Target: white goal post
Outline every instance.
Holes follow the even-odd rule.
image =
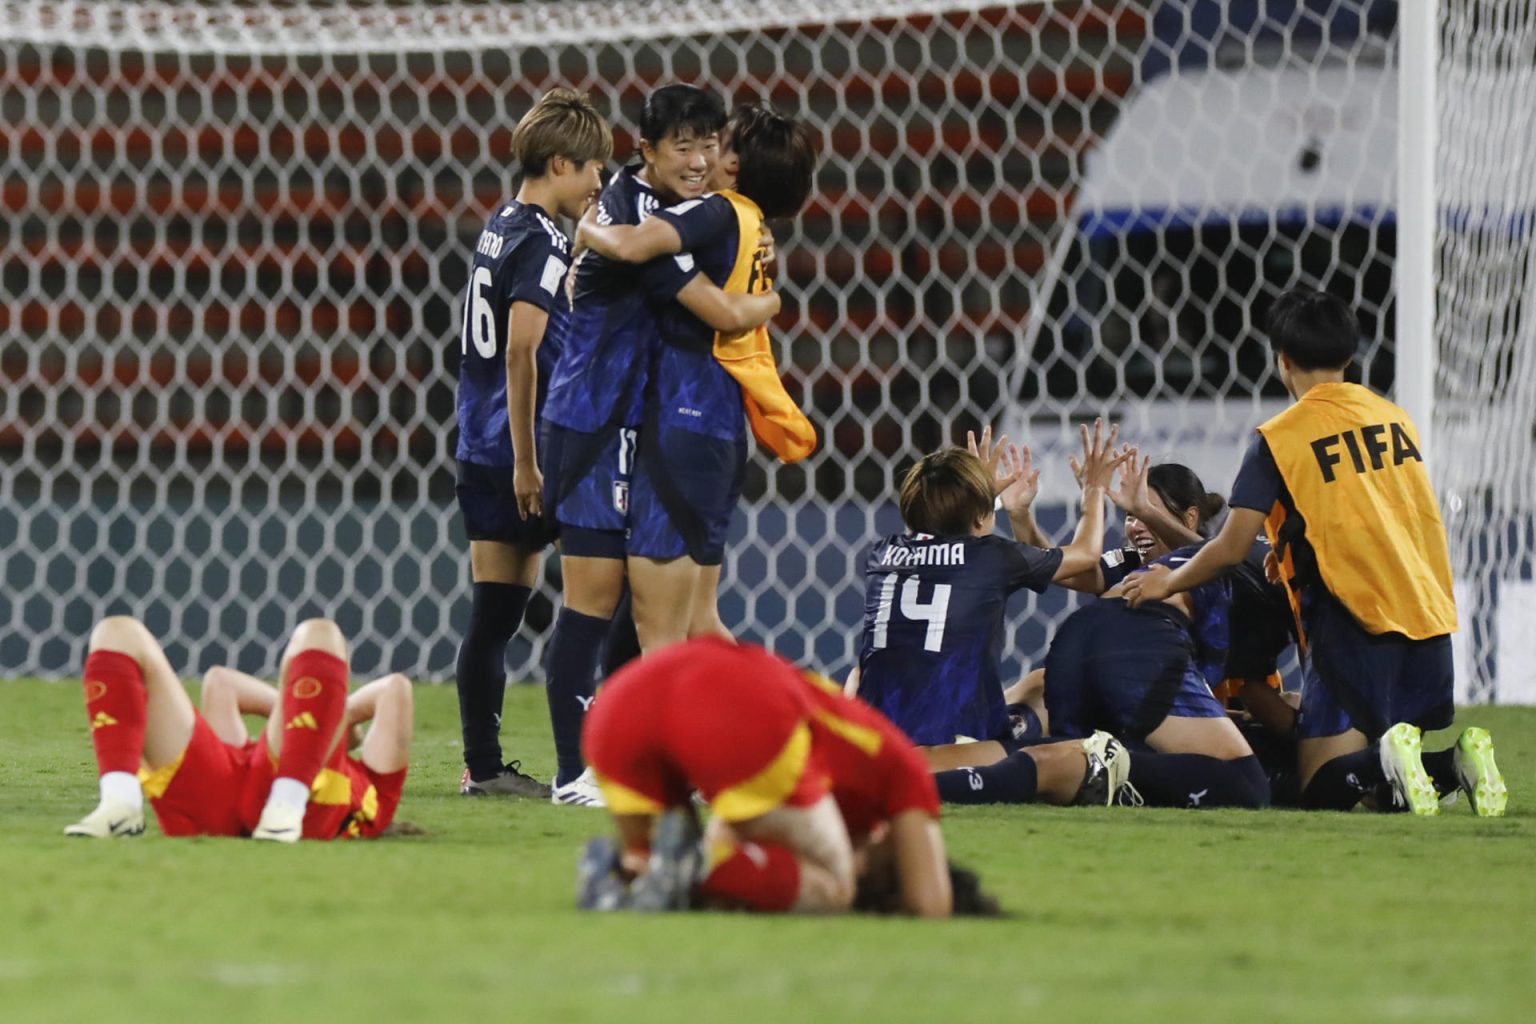
[[[106,612],[143,616],[188,671],[219,661],[270,671],[281,635],[303,616],[330,614],[355,638],[354,668],[448,677],[467,610],[467,558],[451,490],[457,321],[473,236],[514,183],[509,130],[541,91],[560,83],[588,92],[613,119],[624,158],[645,92],[675,79],[721,90],[728,103],[766,98],[811,122],[825,154],[810,210],[778,233],[785,312],[775,328],[788,382],[824,435],[818,454],[792,468],[756,455],[728,559],[723,615],[743,635],[836,673],[850,663],[862,612],[861,550],[896,525],[893,481],[916,456],[990,422],[1037,447],[1056,501],[1067,474],[1061,449],[1077,421],[1108,412],[1158,456],[1190,463],[1214,490],[1226,490],[1245,433],[1283,398],[1263,344],[1261,313],[1292,282],[1333,288],[1361,312],[1363,379],[1391,392],[1403,307],[1394,289],[1400,11],[1382,0],[965,3],[931,0],[447,3],[0,2],[0,278],[7,300],[0,340],[0,534],[7,542],[0,673],[76,674],[85,629]],[[1438,37],[1438,122],[1434,450],[1462,590],[1464,699],[1536,700],[1536,669],[1513,644],[1533,594],[1531,238],[1536,140],[1530,114],[1533,2],[1441,3]],[[1067,597],[1023,597],[1010,618],[1017,665],[1036,661]],[[545,586],[512,653],[515,674],[535,679],[554,586]],[[1064,529],[1066,508],[1051,507],[1045,525]]]

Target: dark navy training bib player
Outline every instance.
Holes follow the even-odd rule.
[[[909,532],[876,543],[866,565],[866,613],[860,654],[858,695],[887,715],[919,745],[951,744],[957,736],[1005,742],[1011,739],[1000,671],[1007,597],[1023,587],[1042,593],[1050,584],[1092,569],[1102,554],[1105,490],[1112,470],[1127,456],[1112,454],[1114,432],[1106,443],[1097,427],[1091,439],[1084,433],[1084,460],[1078,467],[1083,488],[1083,514],[1071,543],[1064,548],[1040,548],[993,535],[996,498],[1009,513],[1017,534],[1030,529],[1019,517],[1027,516],[1039,480],[1012,446],[1001,446],[996,475],[978,455],[955,447],[927,455],[908,472],[900,489],[900,508]]]
[[[462,793],[548,796],[549,789],[502,761],[498,729],[505,690],[505,650],[519,626],[540,567],[541,551],[554,537],[552,521],[541,513],[543,485],[535,429],[545,384],[556,361],[568,308],[563,287],[570,262],[570,243],[554,218],[578,218],[601,187],[601,168],[613,149],[610,128],[583,97],[558,88],[543,96],[516,127],[511,146],[523,178],[516,195],[497,209],[476,241],[464,302],[458,393],[457,496],[470,542],[473,594],[469,625],[457,658],[457,676],[466,769],[460,788]]]

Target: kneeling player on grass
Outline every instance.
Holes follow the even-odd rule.
[[[1122,598],[1123,583],[1109,588],[1100,600],[1070,615],[1052,639],[1045,666],[1045,699],[1052,736],[1067,739],[1112,733],[1131,747],[1124,799],[1164,806],[1265,806],[1270,798],[1267,778],[1252,750],[1212,691],[1226,676],[1231,586],[1221,578],[1180,599],[1131,609]],[[997,744],[978,744],[935,752],[946,768],[965,758],[970,767],[940,775],[941,794],[958,802],[1026,802],[1037,798],[1059,803],[1082,775],[1084,757],[1059,744],[1035,747],[1007,756]],[[1172,511],[1201,535],[1210,532],[1209,518],[1221,505],[1184,467],[1175,467],[1193,481]],[[1163,555],[1153,565],[1184,564],[1199,547],[1191,545]]]
[[[346,640],[334,623],[316,618],[298,625],[281,660],[279,691],[232,670],[213,669],[205,682],[202,713],[195,709],[157,641],[140,622],[124,616],[100,621],[91,634],[84,672],[84,689],[100,776],[101,800],[94,812],[64,830],[67,835],[103,838],[141,834],[144,828],[143,799],[148,796],[165,835],[249,836],[276,841],[377,837],[391,824],[407,773],[413,716],[412,686],[403,675],[376,679],[349,696]],[[358,757],[348,756],[342,741],[350,727],[371,720]],[[261,738],[250,742],[241,714],[269,712]]]
[[[1465,729],[1454,748],[1423,754],[1421,730],[1445,728],[1454,720],[1451,636],[1457,620],[1445,533],[1415,427],[1405,410],[1344,378],[1358,343],[1358,326],[1348,306],[1332,295],[1297,288],[1277,298],[1270,312],[1269,332],[1280,377],[1294,401],[1290,407],[1260,427],[1233,485],[1231,514],[1215,539],[1182,567],[1131,578],[1126,599],[1134,606],[1202,586],[1242,559],[1262,527],[1273,542],[1306,648],[1297,748],[1303,805],[1314,808],[1348,810],[1380,785],[1389,785],[1396,803],[1424,816],[1439,812],[1438,796],[1461,787],[1480,816],[1501,816],[1508,802],[1505,783],[1495,764],[1491,737],[1482,728]]]
[[[958,736],[1007,742],[1012,739],[999,671],[1007,597],[1024,586],[1042,592],[1052,583],[1090,572],[1102,554],[1105,491],[1115,469],[1134,452],[1113,452],[1117,427],[1105,438],[1099,421],[1091,434],[1084,427],[1082,463],[1073,460],[1082,487],[1083,514],[1071,543],[1064,548],[1044,548],[994,535],[996,501],[1007,511],[1018,536],[1031,529],[1018,515],[1028,509],[1038,485],[1038,475],[1014,447],[1000,444],[995,456],[987,442],[975,453],[953,448],[926,455],[907,473],[900,490],[900,510],[909,532],[887,538],[875,546],[867,562],[865,623],[860,655],[859,697],[878,709],[919,745],[949,744]]]
[[[622,850],[603,838],[590,843],[583,859],[580,902],[591,909],[683,909],[693,904],[770,911],[839,912],[849,909],[855,893],[856,859],[888,857],[895,865],[902,906],[912,914],[947,917],[952,905],[934,786],[922,760],[896,729],[874,712],[759,648],[707,638],[670,647],[626,668],[611,679],[587,720],[583,746],[616,821]],[[706,841],[700,842],[689,797],[695,789],[713,814]]]

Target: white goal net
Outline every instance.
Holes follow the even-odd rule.
[[[822,137],[825,157],[811,208],[779,237],[784,313],[775,327],[787,380],[824,435],[819,453],[795,468],[755,456],[727,567],[723,615],[743,635],[835,672],[850,664],[862,610],[861,551],[896,526],[893,480],[917,455],[991,422],[1036,445],[1060,502],[1071,425],[1100,411],[1126,420],[1129,438],[1227,488],[1246,433],[1283,399],[1259,330],[1268,299],[1293,282],[1333,288],[1361,313],[1363,378],[1392,389],[1396,4],[1372,0],[1187,3],[741,2],[312,4],[11,3],[0,4],[0,178],[5,219],[0,258],[7,304],[0,332],[0,532],[7,542],[0,672],[72,675],[90,622],[110,611],[142,615],[188,671],[219,660],[270,671],[282,633],[309,614],[334,616],[355,640],[354,668],[447,677],[467,611],[467,549],[453,500],[453,403],[460,301],[475,233],[514,184],[510,129],[541,92],[560,83],[588,92],[613,119],[623,159],[646,91],[673,80],[719,89],[728,103],[765,98],[807,119]],[[1501,196],[1500,215],[1447,216],[1442,378],[1472,430],[1530,435],[1529,208],[1533,154],[1526,134],[1442,157],[1439,171],[1485,182],[1466,196]],[[1447,478],[1472,628],[1463,660],[1474,699],[1494,696],[1500,598],[1531,578],[1530,468],[1487,459],[1520,479]],[[1481,79],[1489,102],[1443,113],[1460,133],[1491,133],[1530,113],[1505,76],[1528,73],[1529,39],[1489,58],[1470,29],[1441,72]],[[1035,661],[1068,599],[1048,593],[1013,609],[1015,660]],[[515,674],[533,679],[556,588],[550,580],[513,649]],[[1043,510],[1048,528],[1065,528],[1063,504]],[[1497,371],[1479,361],[1480,346],[1505,354]],[[1524,146],[1517,171],[1492,167]],[[1496,380],[1499,401],[1476,400]]]

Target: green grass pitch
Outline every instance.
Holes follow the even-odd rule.
[[[599,811],[458,797],[457,718],[452,688],[419,687],[416,756],[401,815],[429,830],[425,837],[279,847],[233,840],[167,840],[156,833],[112,843],[64,839],[59,830],[95,805],[94,773],[78,685],[0,682],[0,1021],[331,1022],[369,1021],[580,1022],[1018,1021],[1054,1012],[1070,1020],[1203,1022],[1312,1021],[1532,1021],[1536,1005],[1536,709],[1466,709],[1461,723],[1490,726],[1512,791],[1510,818],[1479,821],[1462,804],[1437,820],[1368,815],[1024,808],[967,808],[945,818],[952,855],[977,869],[1011,912],[1008,920],[925,923],[890,919],[776,919],[738,915],[581,915],[572,908],[573,865],[580,841],[606,827]],[[552,766],[541,691],[519,686],[508,695],[505,748],[541,776]]]

